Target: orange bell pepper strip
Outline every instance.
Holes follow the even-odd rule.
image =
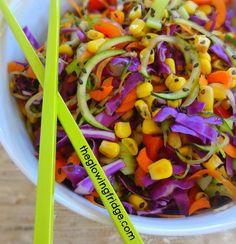
[[[232,158],[236,159],[236,147],[231,144],[228,144],[228,145],[224,147],[224,152],[229,156]]]
[[[226,71],[218,71],[214,72],[208,75],[208,79],[207,77],[208,83],[219,83],[223,84],[226,88],[229,88],[231,83],[232,79],[228,72]]]
[[[145,146],[139,153],[137,157],[137,161],[139,166],[143,171],[147,173],[148,172],[149,172],[148,168],[150,164],[154,163],[153,162],[148,156],[147,154],[147,150]]]
[[[71,163],[75,165],[80,165],[80,160],[76,153],[72,153],[68,159],[67,160],[67,164],[71,164]]]
[[[220,182],[230,191],[232,195],[232,198],[235,202],[236,200],[236,186],[232,185],[234,184],[232,183],[223,176],[220,172],[216,170],[211,170],[205,169],[197,172],[188,178],[191,180],[195,180],[200,178],[204,175],[208,175],[211,176]]]
[[[208,85],[208,81],[205,76],[206,75],[201,75],[199,81],[199,85],[203,87]]]
[[[94,29],[102,33],[106,36],[110,38],[113,38],[118,37],[124,35],[124,32],[122,28],[116,23],[111,22],[113,21],[107,21],[103,20],[94,25]]]
[[[102,84],[102,86],[106,86],[107,87],[112,86],[113,78],[114,77],[110,77],[106,79],[105,79]]]
[[[96,90],[94,90],[89,93],[91,98],[98,102],[99,102],[103,100],[110,95],[113,89],[113,86],[102,86]]]
[[[209,200],[205,197],[201,198],[200,199],[195,201],[196,202],[193,202],[189,209],[189,215],[192,215],[193,214],[199,210],[204,209],[211,208],[211,206]]]
[[[23,72],[25,69],[24,65],[18,64],[18,63],[13,61],[13,62],[8,63],[8,73],[19,72]]]

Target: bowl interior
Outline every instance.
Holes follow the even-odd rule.
[[[24,61],[24,57],[18,44],[6,24],[0,25],[1,30],[0,39],[0,72],[1,76],[0,89],[0,138],[3,145],[15,163],[28,178],[35,184],[37,180],[37,161],[34,155],[34,150],[15,102],[9,93],[8,82],[8,76],[6,68],[7,63],[13,60]],[[178,236],[209,233],[236,227],[236,205],[224,211],[217,213],[210,212],[197,216],[180,219],[162,219],[131,216],[137,228],[141,233],[174,236]],[[37,1],[31,0],[25,0],[23,1],[18,1],[17,4],[12,6],[17,18],[22,26],[27,25],[42,44],[46,40],[49,0],[44,0],[40,7],[37,6]],[[56,200],[68,208],[90,219],[108,224],[112,224],[106,211],[93,205],[82,197],[77,195],[63,186],[56,183],[55,196]],[[70,8],[66,0],[62,0],[62,5],[63,13]]]

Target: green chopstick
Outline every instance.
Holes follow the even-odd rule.
[[[39,154],[38,173],[37,193],[36,200],[35,226],[34,229],[34,244],[41,244],[43,243],[48,244],[53,243],[54,209],[54,196],[55,174],[56,144],[57,118],[57,104],[58,82],[58,70],[59,48],[60,15],[60,0],[50,0],[49,21],[47,47],[44,87],[41,126],[41,130]]]
[[[142,244],[143,242],[141,237],[135,228],[115,191],[111,185],[98,161],[94,155],[90,147],[79,128],[70,112],[59,93],[57,94],[58,116],[75,150],[80,158],[83,165],[91,179],[104,205],[108,211],[116,227],[125,243],[129,243]],[[44,85],[44,68],[38,57],[18,23],[4,0],[0,0],[0,8],[2,11],[4,16],[22,49],[28,61],[42,86]],[[100,180],[95,176],[100,175]],[[105,183],[106,188],[103,187]],[[87,154],[84,154],[85,150]]]

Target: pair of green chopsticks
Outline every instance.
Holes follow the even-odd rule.
[[[48,244],[52,243],[53,237],[54,199],[55,163],[55,155],[57,115],[84,166],[113,221],[125,243],[133,243],[138,244],[143,242],[139,234],[136,230],[123,206],[100,165],[66,105],[57,90],[58,82],[58,55],[60,19],[60,7],[59,0],[51,0],[49,26],[48,33],[47,56],[46,67],[45,70],[37,55],[9,8],[5,0],[0,0],[0,7],[6,20],[20,45],[27,59],[38,79],[40,83],[44,88],[40,149],[38,180],[35,226],[35,231],[34,244]],[[85,147],[88,149],[87,152],[101,178],[103,178],[107,188],[115,200],[117,206],[119,206],[119,216],[113,206],[102,193],[101,185],[87,164],[80,149]]]

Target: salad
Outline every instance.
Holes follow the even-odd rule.
[[[143,0],[96,0],[84,1],[83,6],[79,6],[75,0],[67,0],[74,7],[74,11],[66,12],[61,19],[59,73],[59,91],[77,123],[90,145],[126,209],[130,214],[153,217],[174,218],[194,215],[210,209],[216,209],[229,204],[236,200],[236,29],[233,11],[230,7],[231,1],[223,0],[165,0],[159,1]],[[39,155],[40,127],[43,91],[32,69],[27,62],[12,61],[8,65],[11,94],[15,97],[35,149],[35,157]],[[57,138],[56,181],[64,185],[94,204],[102,207],[102,203],[67,136],[60,123],[58,121]],[[28,27],[24,27],[24,32],[37,52],[41,62],[45,63],[45,46],[40,44],[33,35]]]

